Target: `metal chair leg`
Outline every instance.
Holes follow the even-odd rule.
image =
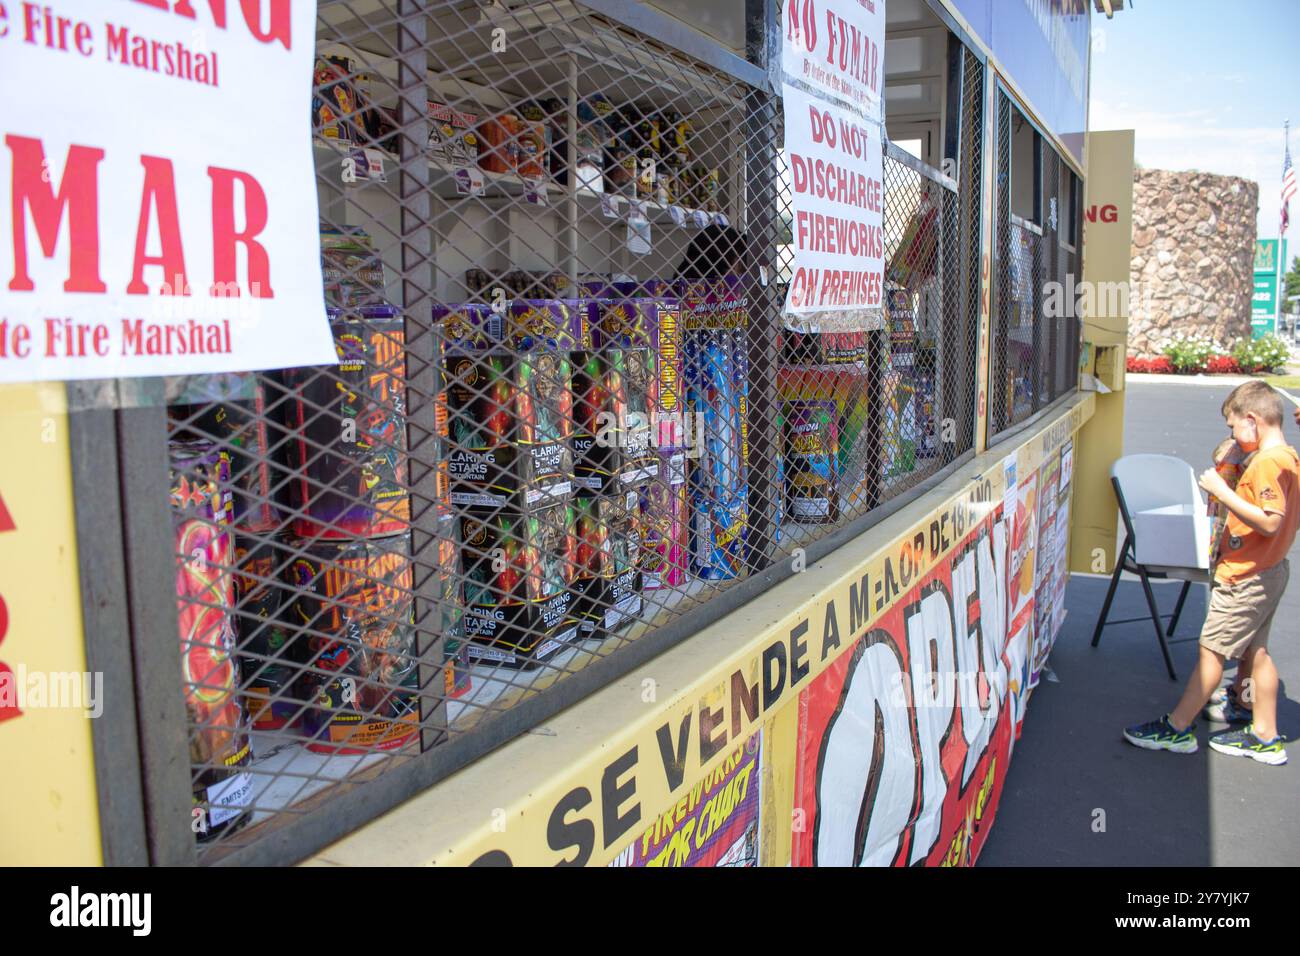
[[[1165,632],[1160,623],[1158,607],[1145,570],[1140,570],[1139,574],[1150,610],[1155,630],[1171,681],[1176,681],[1177,677],[1166,640]]]
[[[1091,643],[1091,647],[1097,647],[1110,610],[1117,587],[1126,562],[1131,540],[1126,536],[1123,546],[1118,556],[1108,589],[1095,629]]]
[[[1175,607],[1167,633],[1168,637],[1172,638],[1176,629],[1178,621],[1191,585],[1191,581],[1187,579],[1184,583]]]

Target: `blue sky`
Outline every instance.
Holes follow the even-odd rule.
[[[1176,170],[1189,169],[1240,176],[1260,183],[1259,238],[1277,236],[1283,144],[1282,121],[1291,119],[1292,162],[1300,163],[1300,0],[1134,0],[1136,7],[1118,12],[1111,21],[1094,12],[1093,24],[1089,127],[1094,130],[1132,128],[1136,130],[1136,160],[1144,167]],[[1288,246],[1296,249],[1300,198],[1292,198]]]

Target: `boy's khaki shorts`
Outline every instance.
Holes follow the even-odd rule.
[[[1257,574],[1231,584],[1215,583],[1211,590],[1208,613],[1200,636],[1200,645],[1229,659],[1241,658],[1250,647],[1266,648],[1274,615],[1289,578],[1289,561],[1285,559],[1280,563]]]

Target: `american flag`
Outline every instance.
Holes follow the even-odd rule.
[[[1297,191],[1297,179],[1290,155],[1288,142],[1286,149],[1282,174],[1280,236],[1285,236],[1289,223],[1289,200]]]

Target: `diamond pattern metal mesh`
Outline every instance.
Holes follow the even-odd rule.
[[[199,859],[216,860],[316,810],[344,787],[362,784],[469,734],[665,625],[706,620],[715,598],[920,483],[971,447],[976,356],[982,67],[967,54],[958,176],[961,186],[887,145],[885,158],[886,322],[858,333],[796,334],[782,326],[790,237],[778,98],[567,3],[421,5],[385,0],[320,0],[313,113],[324,284],[340,365],[169,380],[169,442],[180,636]],[[1017,274],[1035,288],[1042,250],[1002,224],[999,236],[1024,259]]]
[[[999,91],[996,123],[995,254],[989,430],[994,436],[1022,422],[1076,387],[1080,337],[1079,318],[1074,307],[1074,290],[1080,279],[1077,231],[1079,205],[1073,174],[1048,141],[1036,133],[1032,135],[1032,177],[1026,161],[1015,162],[1013,140],[1024,119],[1006,94]],[[1032,200],[1033,217],[1013,213],[1013,195]],[[1029,178],[1027,183],[1016,182],[1016,176]]]

